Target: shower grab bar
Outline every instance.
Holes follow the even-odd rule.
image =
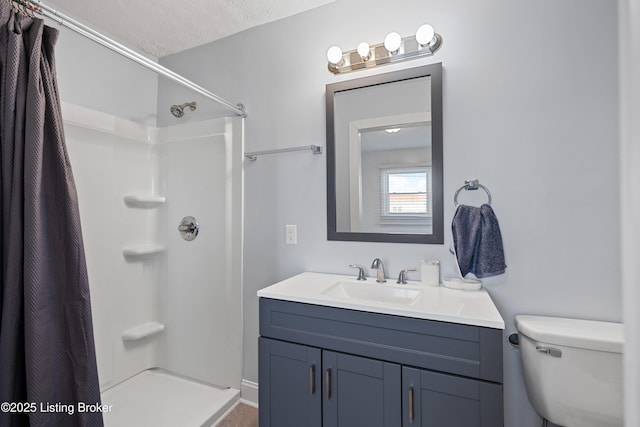
[[[322,147],[315,145],[311,145],[309,146],[303,146],[278,149],[260,151],[252,152],[245,152],[245,157],[252,161],[255,161],[259,155],[275,154],[279,153],[290,152],[296,151],[311,150],[313,154],[322,154]]]
[[[32,12],[40,14],[55,21],[61,25],[66,27],[87,38],[153,71],[158,74],[176,82],[201,95],[222,105],[242,117],[247,117],[247,113],[243,104],[236,105],[200,86],[177,73],[157,63],[137,52],[115,41],[74,19],[69,17],[37,0],[12,0],[21,4],[25,4]]]

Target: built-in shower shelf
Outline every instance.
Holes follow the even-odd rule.
[[[125,330],[122,334],[123,341],[135,341],[161,333],[164,329],[164,325],[160,323],[156,322],[148,322],[138,326]]]
[[[123,255],[126,257],[133,257],[149,255],[160,253],[165,251],[167,249],[161,245],[141,245],[139,246],[135,246],[127,247],[123,248]]]
[[[124,194],[123,197],[125,204],[130,207],[139,208],[154,208],[166,202],[166,197],[162,196],[155,195],[141,194]]]

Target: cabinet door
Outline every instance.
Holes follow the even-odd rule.
[[[502,385],[412,368],[402,367],[403,427],[496,427],[503,426]]]
[[[323,427],[400,427],[402,414],[401,405],[401,374],[400,365],[396,364],[328,351],[323,351]]]
[[[320,380],[321,368],[321,350],[317,348],[259,337],[259,421],[260,427],[321,427],[322,422],[321,415],[321,384]]]

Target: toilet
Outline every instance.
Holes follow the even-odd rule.
[[[518,331],[520,351],[526,388],[531,405],[543,418],[555,424],[566,427],[623,427],[623,394],[622,357],[624,340],[622,324],[596,321],[525,315],[517,315],[514,320]]]

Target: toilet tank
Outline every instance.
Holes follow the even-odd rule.
[[[535,409],[542,417],[556,424],[566,427],[623,427],[622,369],[623,335],[623,325],[618,323],[527,315],[516,315],[515,320],[519,335],[520,351],[526,388],[529,399]]]

